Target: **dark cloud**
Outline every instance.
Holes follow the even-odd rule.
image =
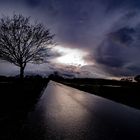
[[[96,51],[95,56],[96,61],[100,64],[104,66],[101,66],[107,71],[115,75],[135,75],[140,73],[140,63],[139,61],[140,57],[139,52],[140,54],[140,48],[139,43],[140,45],[140,39],[139,34],[140,36],[139,23],[137,26],[132,28],[127,27],[121,28],[114,32],[111,32],[107,37],[102,43],[101,45],[97,47]]]
[[[114,41],[122,44],[123,46],[123,44],[127,46],[126,47],[134,41],[133,36],[135,32],[136,31],[132,28],[126,27],[124,27],[114,32],[112,32],[109,34],[109,38]]]
[[[0,13],[10,15],[15,11],[17,13],[21,13],[27,16],[30,16],[34,19],[42,22],[47,25],[51,29],[52,33],[56,33],[56,42],[61,45],[65,47],[70,47],[83,49],[90,52],[90,56],[89,59],[94,59],[95,62],[99,69],[105,70],[108,73],[115,75],[127,75],[138,74],[140,69],[139,70],[140,61],[139,63],[140,55],[140,40],[140,0],[0,0]]]
[[[31,7],[36,7],[40,6],[40,5],[42,1],[43,0],[25,0],[26,4]]]

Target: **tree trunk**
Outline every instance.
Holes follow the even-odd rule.
[[[20,79],[23,79],[24,77],[24,67],[20,67]]]

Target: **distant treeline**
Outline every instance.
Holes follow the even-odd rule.
[[[72,83],[77,84],[75,83],[82,84],[86,84],[90,85],[88,84],[101,85],[113,85],[124,86],[135,85],[139,85],[139,82],[138,81],[136,82],[137,81],[133,82],[134,81],[130,80],[129,76],[128,78],[123,78],[120,80],[109,79],[93,78],[65,78],[59,75],[55,74],[51,74],[48,78],[55,81],[65,83]]]
[[[135,77],[134,76],[135,82],[132,81],[129,77],[127,78],[122,78],[121,80],[109,79],[93,78],[68,78],[61,76],[56,73],[55,73],[53,74],[52,74],[47,77],[43,77],[39,75],[29,75],[24,77],[23,81],[40,81],[49,82],[47,81],[51,80],[62,83],[69,83],[73,84],[71,83],[77,84],[75,83],[82,84],[86,84],[90,85],[88,84],[101,85],[109,85],[126,86],[139,85],[140,83],[139,78],[140,80],[140,76],[139,75]],[[19,76],[4,76],[0,75],[0,82],[6,82],[15,81],[19,81],[21,80]]]

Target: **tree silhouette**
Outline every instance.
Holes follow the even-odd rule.
[[[140,75],[138,75],[134,77],[134,79],[135,81],[140,83]]]
[[[54,35],[51,35],[49,29],[45,28],[42,23],[31,23],[30,21],[30,17],[25,17],[21,15],[17,15],[15,14],[11,17],[6,16],[0,19],[0,59],[5,60],[19,67],[20,67],[20,78],[23,78],[24,76],[24,70],[28,62],[43,62],[44,58],[49,55],[48,53],[49,47],[52,43],[52,42]]]

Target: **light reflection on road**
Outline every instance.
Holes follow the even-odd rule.
[[[135,138],[140,138],[139,129],[140,131],[140,111],[111,101],[100,97],[83,92],[57,83],[51,81],[39,101],[35,108],[34,112],[30,113],[29,118],[29,122],[28,127],[35,129],[30,131],[34,137],[38,137],[42,140],[54,140],[52,139],[59,140],[100,140],[102,139],[107,140],[114,139],[112,140],[131,138],[135,139]]]

